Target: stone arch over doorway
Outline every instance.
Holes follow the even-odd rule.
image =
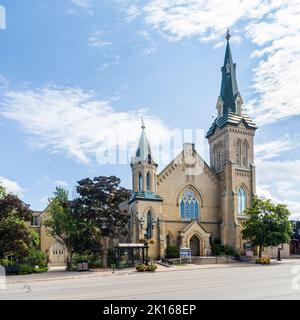
[[[199,256],[203,255],[202,248],[202,246],[200,238],[195,234],[189,239],[189,247],[191,251],[191,255],[194,256]]]
[[[208,251],[206,250],[210,250],[210,245],[209,241],[210,237],[211,234],[205,231],[201,225],[196,221],[194,220],[184,229],[179,232],[181,241],[181,247],[189,247],[192,251],[191,245],[193,246],[193,250],[192,255],[206,255]]]

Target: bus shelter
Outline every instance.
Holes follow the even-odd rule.
[[[116,268],[120,269],[128,267],[134,267],[136,264],[141,263],[145,263],[148,246],[142,243],[119,243],[118,245],[113,248],[113,262]]]

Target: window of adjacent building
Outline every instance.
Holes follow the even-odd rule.
[[[151,175],[148,171],[146,178],[146,182],[147,190],[150,191],[151,189]]]
[[[31,222],[31,226],[39,226],[39,217],[37,216],[33,216]]]
[[[189,189],[183,193],[182,198],[181,196],[180,207],[181,219],[188,220],[195,219],[199,219],[199,202],[197,198],[195,196],[194,191],[193,191]]]
[[[238,192],[238,213],[239,215],[243,215],[244,213],[245,208],[246,210],[246,193],[243,187],[241,187]]]
[[[142,175],[143,174],[139,173],[138,182],[138,190],[141,191],[142,191],[142,187],[143,183]]]

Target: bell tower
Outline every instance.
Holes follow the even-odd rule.
[[[144,122],[142,119],[142,127],[141,125],[142,132],[139,141],[138,146],[135,153],[131,160],[132,175],[132,179],[133,193],[143,193],[150,192],[155,193],[157,190],[157,164],[154,160],[152,156],[150,145],[146,135]]]
[[[157,193],[157,169],[158,165],[153,158],[149,141],[146,135],[144,122],[142,119],[141,133],[136,151],[131,160],[132,178],[132,188],[133,192],[132,197],[129,202],[129,209],[131,220],[130,226],[131,242],[137,242],[146,238],[148,240],[152,239],[155,243],[149,247],[149,255],[154,255],[158,256],[163,253],[163,245],[160,240],[163,229],[163,221],[161,221],[162,209],[161,204],[163,200]]]
[[[210,148],[210,165],[219,177],[220,181],[220,217],[221,223],[220,227],[222,244],[227,244],[232,246],[241,251],[243,250],[243,243],[241,235],[241,222],[246,219],[244,213],[244,209],[250,205],[251,199],[255,193],[254,140],[255,131],[257,128],[251,119],[244,113],[243,106],[243,100],[238,88],[236,76],[236,64],[233,62],[230,45],[230,35],[227,30],[226,40],[227,42],[223,67],[221,69],[222,74],[221,91],[216,103],[217,117],[210,128],[206,136],[209,142]]]

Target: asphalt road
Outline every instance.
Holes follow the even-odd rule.
[[[170,299],[174,300],[179,299],[300,299],[300,261],[270,266],[241,266],[192,270],[184,270],[168,272],[144,273],[135,273],[126,275],[90,276],[79,278],[59,279],[32,281],[30,277],[19,283],[8,283],[6,290],[0,290],[0,299],[107,299]]]

